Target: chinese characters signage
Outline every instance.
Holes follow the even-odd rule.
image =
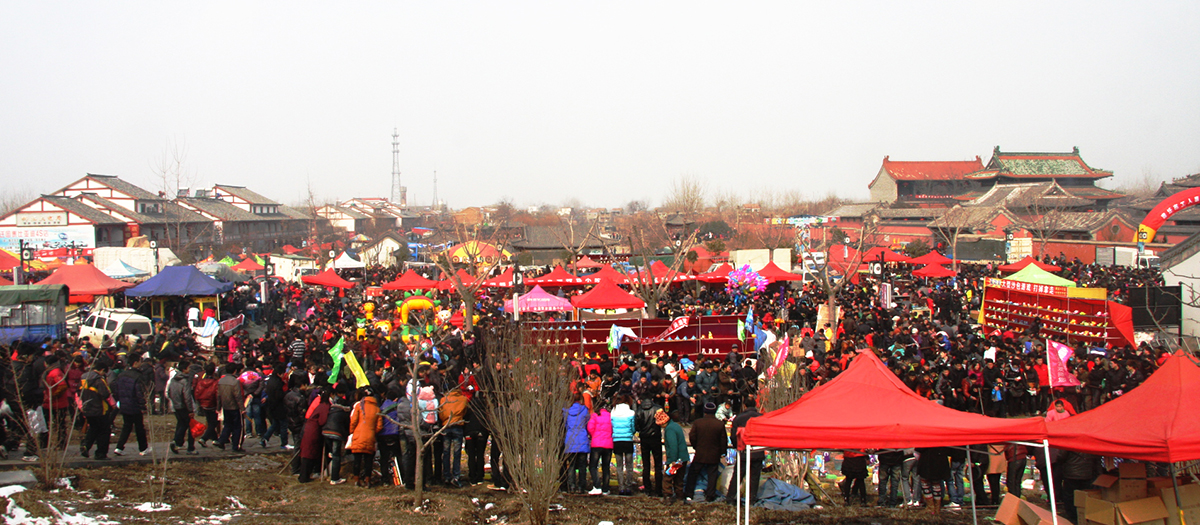
[[[985,282],[986,286],[991,287],[1021,292],[1055,296],[1060,297],[1067,297],[1068,293],[1066,287],[1016,281],[992,278],[987,278]]]

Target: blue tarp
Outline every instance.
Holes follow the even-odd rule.
[[[127,296],[141,297],[154,296],[209,296],[230,291],[235,285],[231,283],[223,283],[203,274],[195,266],[170,266],[162,269],[158,274],[137,286],[125,291]]]
[[[770,510],[784,510],[791,511],[806,510],[816,503],[815,497],[798,487],[774,478],[767,478],[760,484],[758,498],[755,506],[766,508]]]

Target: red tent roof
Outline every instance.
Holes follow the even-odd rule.
[[[882,247],[875,247],[867,251],[862,258],[862,262],[867,263],[879,261],[880,255],[882,253],[884,262],[910,262],[911,258],[897,253]]]
[[[1100,455],[1156,462],[1179,462],[1200,459],[1200,410],[1196,410],[1196,400],[1200,398],[1200,366],[1184,353],[1178,351],[1141,385],[1109,402],[1094,409],[1047,425],[1051,446]]]
[[[302,249],[293,246],[289,244],[285,244],[281,249],[285,254],[292,255],[302,251]]]
[[[911,264],[926,265],[935,264],[942,265],[952,263],[953,260],[935,251],[931,251],[919,257],[913,258],[908,262]]]
[[[514,269],[509,267],[498,276],[484,280],[481,285],[485,287],[513,287]]]
[[[257,271],[262,270],[265,268],[252,258],[248,258],[230,267],[236,271]]]
[[[722,283],[728,281],[728,275],[733,269],[731,265],[727,263],[723,263],[722,265],[710,272],[700,274],[696,276],[696,279],[706,283]]]
[[[7,251],[0,249],[0,271],[8,271],[20,265],[20,259]]]
[[[48,277],[36,283],[40,285],[61,284],[67,286],[72,296],[89,295],[106,295],[135,286],[134,284],[121,281],[109,277],[93,265],[87,264],[75,264],[71,265],[62,265]]]
[[[618,284],[622,284],[627,282],[627,276],[615,270],[613,267],[606,265],[597,272],[586,276],[582,277],[587,283],[598,283],[605,280],[608,280]]]
[[[589,257],[585,255],[577,260],[573,266],[578,269],[582,268],[583,269],[600,268],[606,265],[603,264],[593,260]]]
[[[350,288],[355,285],[337,275],[335,271],[331,268],[317,274],[309,276],[302,276],[301,281],[306,284],[342,288]]]
[[[846,371],[827,383],[814,389],[789,406],[749,420],[745,433],[745,442],[751,445],[783,449],[850,449],[952,446],[1020,440],[1028,441],[1045,439],[1046,427],[1043,418],[1001,419],[949,409],[918,395],[907,387],[869,350],[856,356]]]
[[[589,292],[571,298],[572,305],[576,308],[603,309],[616,309],[621,308],[632,309],[645,307],[645,302],[639,298],[625,291],[610,280],[603,280]]]
[[[437,282],[418,275],[411,268],[402,275],[393,281],[381,285],[383,289],[392,290],[402,290],[406,291],[419,289],[424,290],[437,288],[438,284]]]
[[[1058,271],[1062,268],[1053,265],[1042,263],[1032,256],[1028,256],[1014,263],[999,266],[998,269],[1003,272],[1016,272],[1021,270],[1031,264],[1035,265],[1043,270],[1050,272]]]
[[[912,272],[912,275],[919,277],[933,277],[937,278],[944,277],[952,277],[957,275],[956,271],[946,268],[939,264],[929,264],[924,267]]]
[[[557,286],[583,286],[589,282],[584,279],[580,278],[568,272],[560,266],[556,266],[547,274],[536,278],[526,279],[524,283],[534,285]]]
[[[771,283],[783,281],[794,281],[803,280],[803,275],[786,271],[776,265],[774,261],[770,261],[768,264],[758,271],[759,275],[767,279]]]
[[[468,273],[464,269],[459,269],[456,274],[463,285],[469,287],[473,285],[477,282],[476,278]],[[454,280],[448,277],[437,283],[437,289],[441,291],[455,290]]]

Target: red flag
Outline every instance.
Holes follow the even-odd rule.
[[[1074,352],[1069,346],[1053,341],[1047,340],[1047,362],[1049,373],[1049,384],[1051,387],[1066,386],[1079,386],[1080,382],[1067,366],[1067,362]]]
[[[771,378],[783,364],[788,356],[790,351],[790,343],[788,334],[785,334],[779,346],[779,350],[777,351],[774,363],[769,367],[768,374],[768,378]]]

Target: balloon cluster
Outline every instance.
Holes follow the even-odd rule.
[[[739,296],[752,297],[764,291],[769,281],[751,268],[748,264],[742,267],[731,271],[728,275],[726,289],[731,295]]]

